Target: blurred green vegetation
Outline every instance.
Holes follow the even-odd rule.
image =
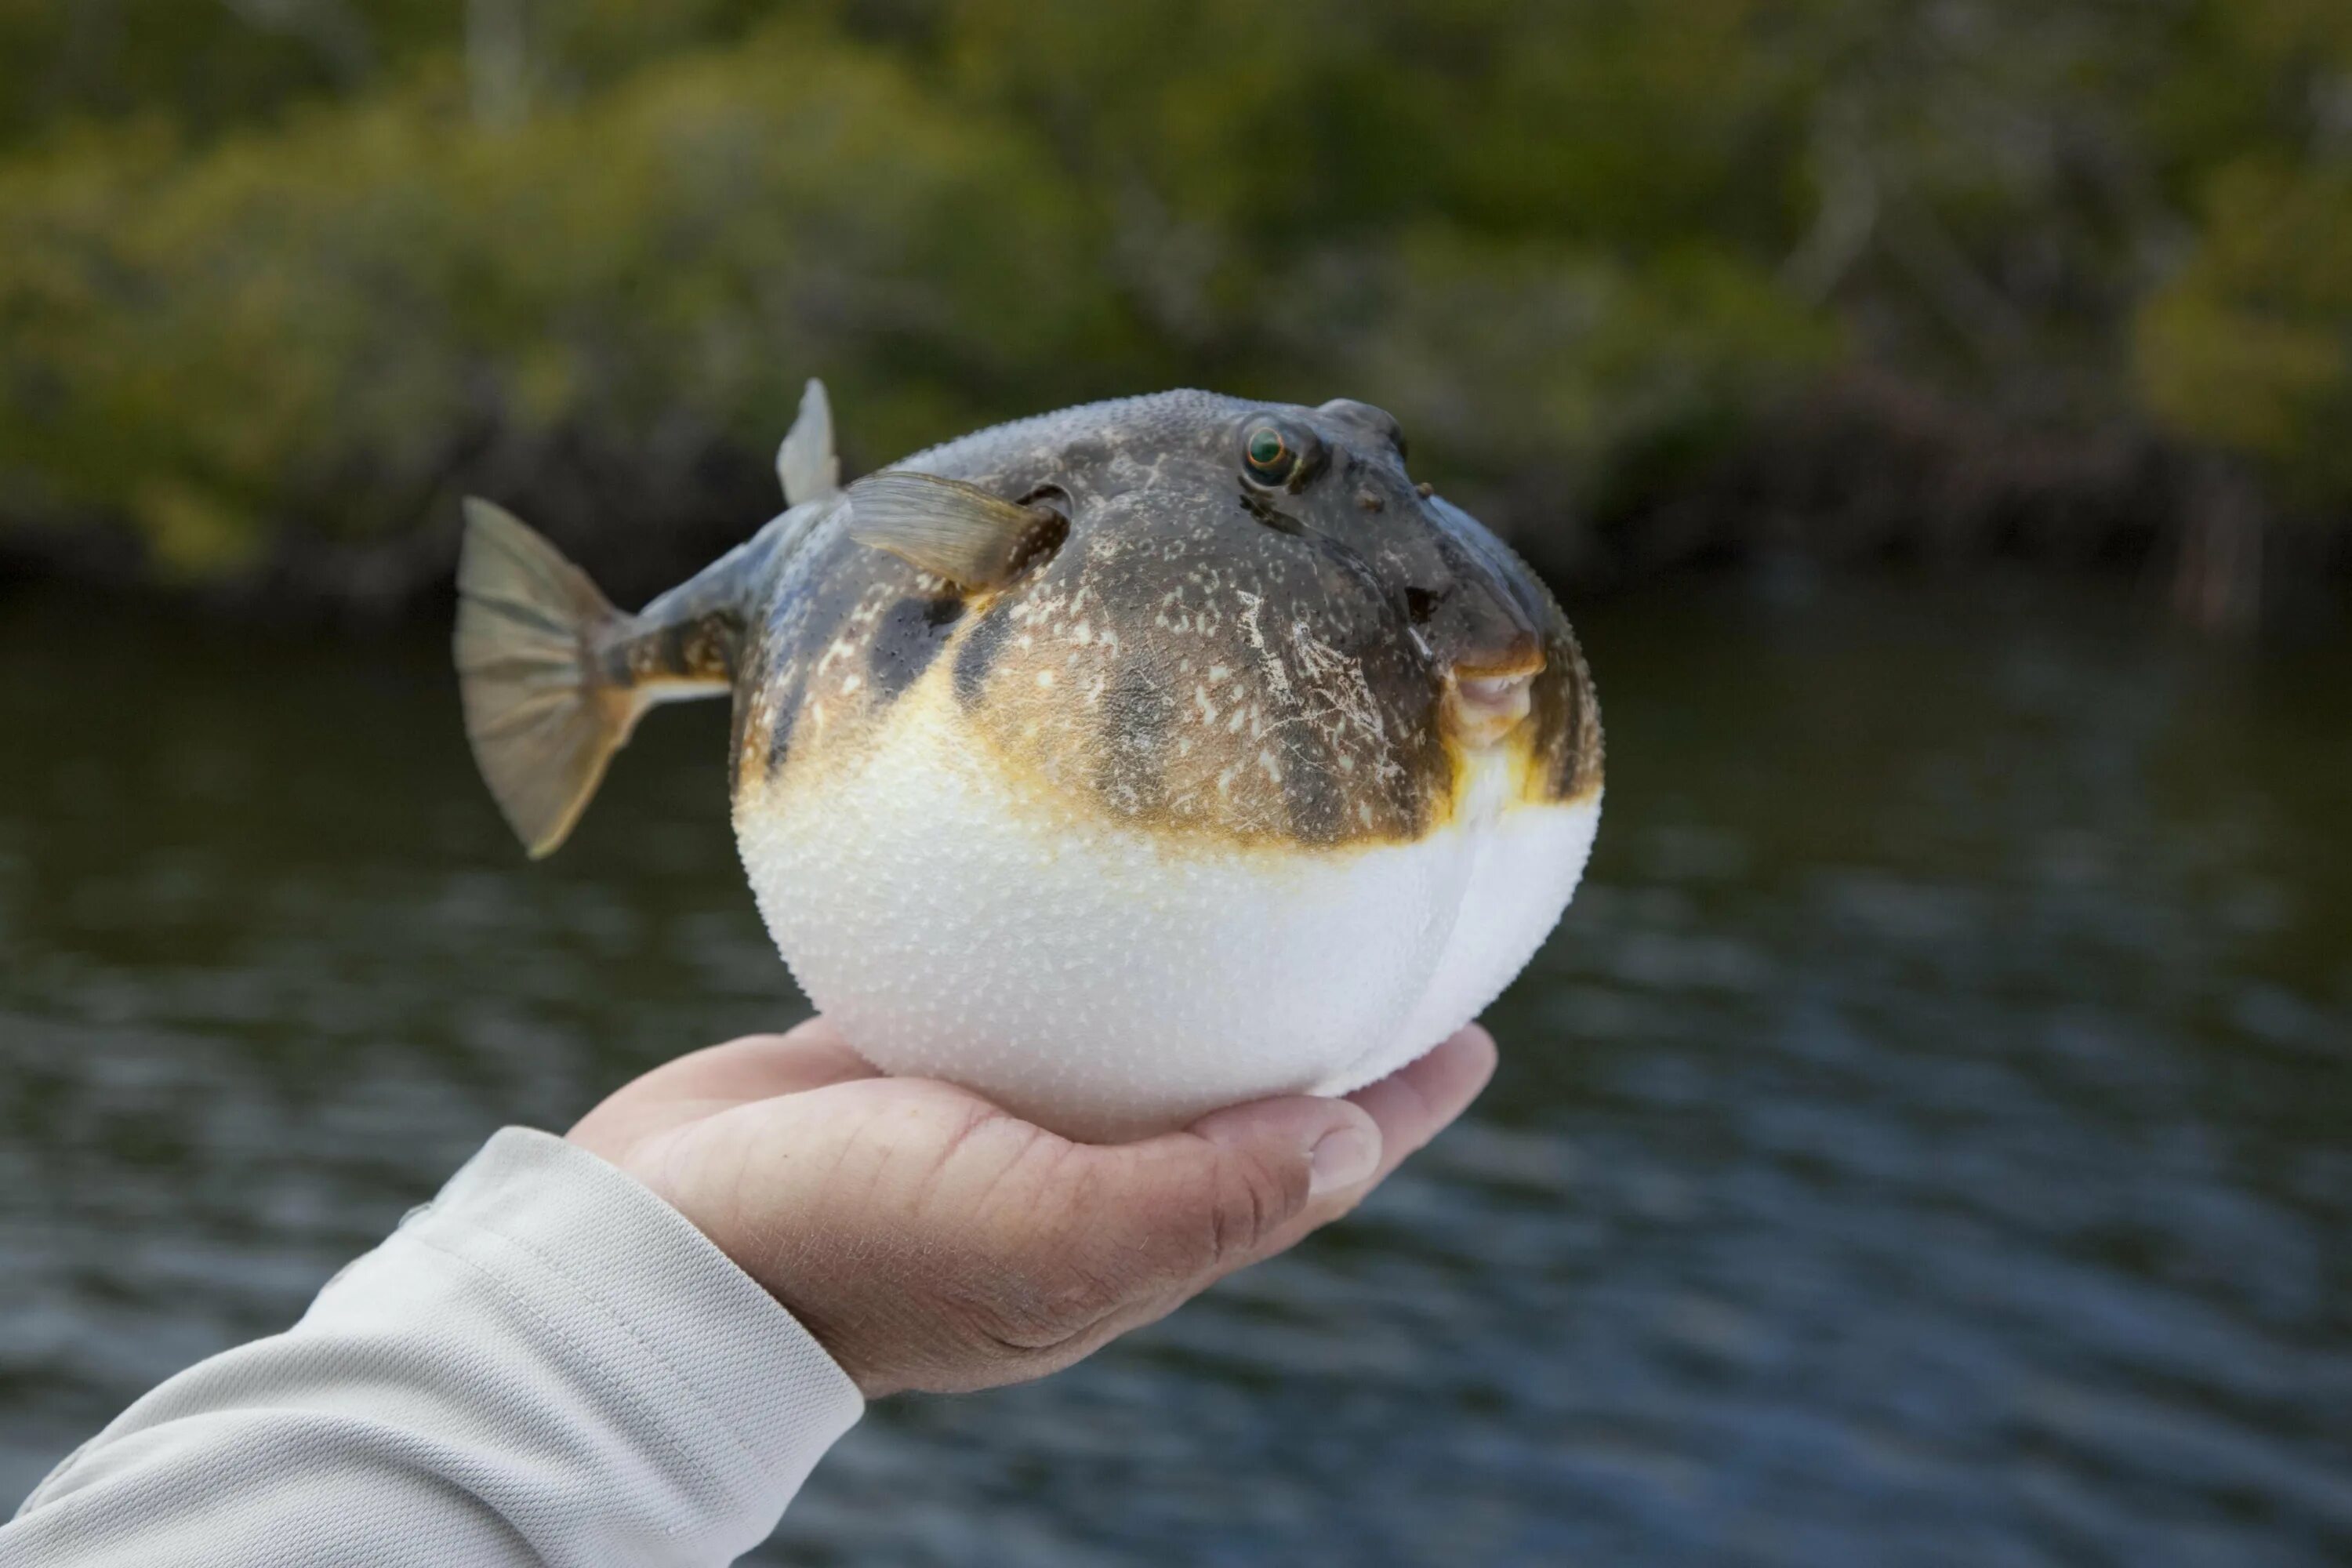
[[[2197,519],[2144,503],[2174,458],[2226,467],[2273,516],[2333,539],[2352,500],[2352,7],[2336,0],[1307,0],[1277,6],[1221,0],[843,0],[782,6],[740,0],[0,0],[0,525],[20,539],[136,538],[135,572],[397,605],[446,574],[460,491],[512,500],[625,591],[651,591],[773,503],[769,458],[809,374],[832,385],[853,469],[1002,416],[1179,383],[1310,401],[1347,394],[1396,411],[1425,470],[1559,572],[1597,576],[1675,553],[1654,542],[1693,494],[1727,511],[1799,507],[1844,462],[1899,533],[1928,485],[2004,498],[1967,525],[1998,543],[2044,489],[2064,508],[2103,487],[2143,549]],[[2054,447],[2126,455],[2081,473],[2021,458]]]

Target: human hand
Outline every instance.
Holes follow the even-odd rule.
[[[804,1324],[871,1399],[900,1390],[966,1391],[1037,1377],[1076,1362],[1119,1334],[1161,1317],[1220,1278],[1281,1251],[1347,1211],[1466,1107],[1491,1076],[1496,1047],[1483,1028],[1469,1026],[1408,1068],[1341,1100],[1285,1096],[1219,1110],[1183,1131],[1113,1147],[1076,1143],[1020,1120],[974,1093],[935,1080],[880,1077],[821,1018],[782,1036],[753,1037],[698,1052],[647,1073],[612,1095],[572,1129],[568,1138],[635,1176],[687,1216]]]

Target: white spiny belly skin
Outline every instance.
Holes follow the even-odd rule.
[[[1477,1015],[1523,967],[1571,899],[1598,825],[1599,795],[1549,806],[1510,802],[1503,758],[1481,764],[1452,820],[1415,843],[1320,850],[1170,837],[1115,821],[1090,802],[1045,800],[977,749],[938,668],[894,704],[883,735],[854,757],[795,759],[773,784],[748,784],[735,804],[739,845],[763,918],[801,985],[860,1052],[887,1072],[954,1080],[1057,1132],[1091,1141],[1122,1140],[1181,1126],[1218,1107],[1282,1091],[1342,1094],[1402,1068]]]

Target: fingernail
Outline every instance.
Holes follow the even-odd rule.
[[[1348,1124],[1331,1131],[1316,1142],[1310,1152],[1310,1194],[1318,1194],[1353,1187],[1371,1176],[1379,1163],[1381,1144],[1377,1131],[1360,1124]]]

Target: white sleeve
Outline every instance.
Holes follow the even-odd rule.
[[[541,1132],[505,1129],[383,1244],[338,1274],[292,1330],[203,1361],[147,1394],[51,1474],[0,1532],[0,1563],[9,1568],[306,1564],[721,1564],[761,1542],[817,1460],[863,1412],[856,1387],[800,1324],[677,1213],[630,1177],[588,1152]]]

